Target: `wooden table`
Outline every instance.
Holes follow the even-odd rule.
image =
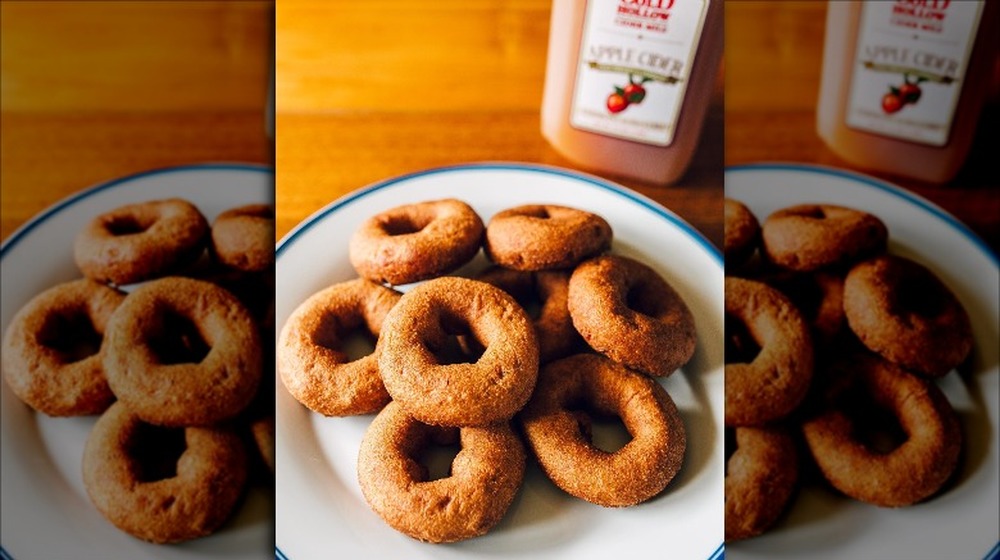
[[[826,7],[823,1],[740,1],[726,3],[725,161],[727,165],[764,161],[777,161],[811,163],[851,169],[849,165],[826,147],[816,133],[816,104],[818,99]],[[950,184],[939,186],[879,173],[865,172],[915,192],[937,204],[966,224],[996,252],[1000,251],[1000,173],[996,165],[995,135],[1000,119],[1000,89],[993,85],[991,102],[979,123],[978,136],[965,166]]]
[[[540,109],[548,36],[550,1],[542,0],[464,2],[455,0],[436,2],[432,6],[410,2],[391,2],[377,10],[367,3],[338,0],[280,0],[276,6],[277,130],[276,161],[277,233],[279,238],[318,208],[354,190],[383,179],[438,166],[479,161],[529,162],[575,168],[544,141],[540,131]],[[721,84],[714,93],[701,144],[688,173],[676,186],[660,187],[614,177],[607,177],[652,198],[678,214],[721,248],[722,236],[723,102]]]
[[[3,48],[2,73],[3,103],[0,115],[0,233],[4,240],[34,215],[63,198],[92,185],[129,174],[169,166],[218,161],[272,163],[272,144],[264,130],[273,5],[267,1],[152,2],[3,2],[0,6],[0,38]]]

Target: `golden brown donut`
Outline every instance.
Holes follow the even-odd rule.
[[[482,220],[467,203],[455,199],[444,199],[403,205],[379,213],[364,221],[351,237],[349,244],[349,260],[360,276],[376,282],[397,285],[420,281],[453,271],[473,258],[478,252],[482,242],[484,227]]]
[[[358,478],[363,495],[375,513],[393,528],[415,539],[436,543],[460,541],[485,534],[502,519],[516,495],[523,480],[526,459],[523,445],[506,422],[482,427],[448,428],[423,424],[405,413],[399,403],[391,402],[374,418],[361,443],[358,462]],[[428,469],[419,462],[421,451],[434,444],[447,445],[458,443],[461,448],[452,461],[450,472],[446,477],[429,480]]]
[[[209,223],[195,205],[183,199],[173,198],[126,205],[96,216],[76,236],[74,247],[75,262],[84,275],[97,281],[122,285],[142,281],[176,272],[182,266],[194,262],[203,252],[209,232]]]
[[[779,273],[774,276],[759,279],[777,289],[787,296],[810,326],[814,344],[814,353],[822,347],[831,345],[844,330],[846,323],[844,308],[844,279],[842,275],[824,271],[817,271],[810,273]]]
[[[257,391],[263,367],[260,334],[250,313],[231,293],[211,283],[182,277],[167,277],[144,284],[128,295],[108,322],[103,347],[103,363],[109,384],[118,399],[145,422],[166,426],[206,425],[234,417],[248,405]]]
[[[574,326],[593,349],[629,367],[653,376],[667,376],[689,361],[695,351],[696,333],[693,315],[679,294],[652,268],[634,259],[616,255],[602,255],[581,263],[573,272],[570,280],[568,307]]]
[[[855,265],[848,274],[844,286],[844,310],[850,328],[869,349],[909,370],[931,377],[943,376],[963,362],[971,351],[973,340],[970,321],[966,311],[952,291],[931,271],[919,263],[899,256],[887,255]]]
[[[239,270],[255,272],[267,270],[274,265],[275,226],[273,206],[266,204],[251,204],[229,209],[221,213],[212,223],[210,235],[212,253],[217,261],[226,266]]]
[[[506,209],[493,216],[487,225],[484,246],[485,253],[491,261],[506,268],[532,271],[571,268],[581,261],[610,248],[613,232],[607,221],[597,214],[566,206],[534,204]]]
[[[569,355],[582,341],[572,322],[568,309],[568,296],[569,272],[556,270],[550,271],[520,271],[494,266],[477,275],[476,279],[499,287],[514,297],[531,316],[538,340],[540,365]],[[530,310],[535,307],[539,309],[534,316]]]
[[[735,449],[727,459],[725,481],[725,538],[727,542],[755,537],[772,527],[788,505],[798,478],[798,456],[794,442],[785,429],[776,427],[739,427],[726,429],[728,436],[731,432]]]
[[[487,283],[459,277],[439,277],[418,285],[404,295],[386,317],[378,344],[380,373],[388,393],[411,415],[424,423],[449,426],[483,425],[510,419],[529,399],[535,384],[538,368],[538,346],[534,329],[526,313],[509,294]],[[451,338],[458,335],[470,335],[484,351],[474,362],[448,363],[441,354]]]
[[[307,407],[325,416],[347,416],[375,412],[391,400],[379,375],[377,351],[352,360],[344,351],[344,341],[355,332],[370,336],[373,344],[381,332],[385,316],[401,297],[400,292],[362,278],[332,285],[310,296],[292,312],[281,331],[278,344],[278,371],[285,386],[293,397]]]
[[[828,204],[802,204],[780,209],[766,218],[761,228],[764,253],[769,261],[783,268],[805,272],[831,266],[844,265],[884,252],[887,246],[888,231],[885,225],[878,217],[866,212],[846,207]]]
[[[88,279],[81,279],[56,285],[37,295],[18,311],[9,325],[4,336],[2,358],[4,378],[14,394],[31,407],[50,416],[70,416],[100,414],[114,401],[102,367],[100,349],[108,319],[125,297],[124,293]]]
[[[760,239],[760,225],[758,220],[745,204],[734,199],[724,198],[724,256],[726,265],[731,268],[740,266],[748,260],[756,250]]]
[[[727,343],[725,373],[725,422],[727,426],[760,425],[786,416],[798,406],[808,391],[812,377],[813,359],[813,348],[808,326],[799,312],[786,297],[777,290],[760,282],[728,276],[725,280],[725,303]]]
[[[247,456],[241,439],[232,431],[221,428],[164,428],[146,424],[119,402],[111,406],[96,422],[86,442],[83,458],[83,480],[90,499],[102,515],[120,529],[138,538],[155,543],[174,543],[206,536],[218,530],[232,514],[243,492],[247,478]]]
[[[518,417],[528,444],[546,475],[561,489],[578,498],[607,507],[626,507],[648,500],[662,492],[681,468],[686,448],[686,433],[680,416],[672,399],[657,381],[628,369],[614,361],[596,354],[577,354],[548,364],[542,370],[536,390],[531,400]],[[633,439],[613,453],[594,446],[579,418],[580,413],[618,416]]]
[[[855,499],[883,507],[898,507],[917,503],[936,493],[954,472],[962,445],[962,435],[958,417],[945,396],[933,382],[917,377],[874,355],[859,354],[831,365],[825,376],[831,382],[825,393],[824,406],[819,413],[803,422],[802,429],[808,448],[825,478],[838,490]],[[872,435],[898,423],[899,434]]]

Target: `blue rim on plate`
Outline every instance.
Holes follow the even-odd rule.
[[[926,211],[942,220],[967,239],[996,266],[1000,266],[998,256],[982,238],[954,216],[939,206],[923,197],[892,183],[865,174],[827,166],[780,162],[763,162],[735,165],[726,167],[726,172],[735,171],[786,171],[809,172],[839,177],[862,183],[902,199]],[[1000,540],[983,556],[983,560],[1000,560]]]
[[[55,203],[34,216],[14,231],[0,246],[0,259],[27,234],[56,214],[79,201],[112,187],[125,183],[150,176],[183,172],[221,170],[257,171],[264,173],[273,174],[273,168],[265,164],[239,163],[215,163],[193,164],[153,169],[124,176],[101,183],[73,194]]]
[[[276,262],[285,249],[289,247],[308,230],[331,214],[359,199],[385,188],[419,177],[474,170],[490,170],[525,171],[570,178],[581,181],[623,197],[651,211],[677,227],[697,243],[720,266],[724,265],[722,253],[701,233],[681,218],[655,201],[625,187],[592,175],[561,168],[536,164],[496,162],[484,162],[442,166],[405,174],[375,183],[343,196],[310,215],[282,237],[276,247]],[[706,560],[720,560],[724,558],[724,543],[720,543],[716,549],[708,556]],[[275,559],[280,560],[292,560],[275,544]]]
[[[234,162],[209,162],[205,163],[157,168],[131,174],[100,183],[70,195],[53,204],[34,216],[15,230],[0,246],[0,260],[7,256],[12,248],[34,230],[65,209],[84,199],[116,186],[150,176],[199,171],[231,170],[244,171],[254,171],[273,175],[273,168],[265,164]],[[14,560],[13,556],[0,544],[0,560]]]
[[[925,198],[890,182],[860,173],[837,168],[818,165],[772,162],[734,165],[727,167],[725,171],[798,171],[811,172],[844,178],[863,183],[903,199],[919,207],[944,221],[968,239],[979,249],[992,260],[994,264],[1000,266],[1000,260],[997,255],[982,238],[954,216],[939,206]]]
[[[472,170],[497,170],[526,171],[572,178],[598,187],[626,198],[663,217],[678,227],[693,239],[720,264],[722,264],[722,253],[706,237],[677,215],[650,199],[625,187],[591,175],[565,169],[535,164],[511,163],[496,162],[498,163],[474,163],[443,166],[406,174],[380,181],[343,196],[327,205],[308,217],[290,231],[277,243],[276,258],[280,256],[283,250],[295,242],[298,237],[327,216],[358,199],[392,185],[419,177]]]

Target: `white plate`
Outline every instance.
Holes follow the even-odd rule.
[[[2,435],[0,439],[2,514],[0,518],[3,551],[12,558],[124,558],[137,559],[270,558],[273,539],[271,491],[257,488],[250,492],[239,513],[215,535],[178,545],[158,546],[135,539],[112,526],[92,506],[84,488],[80,463],[84,444],[95,418],[51,418],[27,408],[2,382]],[[0,307],[0,323],[5,329],[15,312],[37,293],[58,283],[82,277],[72,258],[73,240],[85,223],[100,213],[128,203],[178,196],[195,203],[210,221],[225,209],[248,203],[273,203],[273,171],[267,167],[244,164],[207,164],[156,170],[100,184],[55,204],[13,233],[0,248],[2,263],[2,303]]]
[[[998,291],[1000,287],[997,258],[977,236],[946,212],[921,197],[877,179],[834,169],[796,165],[768,164],[729,168],[726,173],[726,196],[745,202],[761,222],[773,211],[792,204],[809,202],[841,204],[863,209],[879,216],[890,230],[890,251],[919,261],[934,271],[957,295],[970,314],[976,342],[971,371],[966,374],[951,373],[939,383],[962,418],[967,443],[958,475],[945,492],[930,501],[901,509],[882,509],[851,500],[819,485],[802,488],[786,517],[771,531],[757,538],[726,546],[726,556],[731,559],[782,558],[905,558],[909,560],[952,558],[996,558],[998,535],[998,448],[998,408],[1000,369],[998,365]]]
[[[521,492],[500,524],[485,536],[449,545],[421,543],[389,528],[366,504],[357,483],[356,464],[360,440],[372,417],[325,418],[307,410],[289,395],[278,379],[276,406],[276,543],[278,557],[294,560],[324,558],[333,553],[342,558],[479,558],[588,559],[663,557],[698,560],[720,557],[723,534],[723,271],[720,253],[689,225],[651,200],[600,179],[553,168],[510,164],[479,164],[435,169],[382,182],[333,202],[301,223],[279,243],[277,259],[276,321],[279,329],[295,306],[323,287],[357,277],[347,258],[348,239],[361,222],[376,213],[405,203],[450,197],[466,200],[486,221],[499,210],[524,203],[556,203],[601,213],[614,228],[613,250],[651,263],[686,299],[697,320],[698,350],[687,366],[664,381],[664,386],[676,401],[688,431],[689,449],[682,472],[663,494],[647,503],[624,509],[607,509],[567,496],[551,484],[531,461]],[[473,273],[487,264],[481,254],[462,274]]]

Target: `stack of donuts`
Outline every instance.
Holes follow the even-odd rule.
[[[402,205],[373,215],[354,232],[349,245],[350,262],[359,277],[319,290],[299,305],[282,326],[277,351],[279,375],[290,394],[308,408],[327,417],[376,413],[363,438],[358,459],[358,481],[367,503],[389,526],[413,538],[434,543],[460,541],[485,534],[503,518],[521,487],[529,451],[552,481],[570,495],[608,507],[632,506],[661,493],[682,466],[686,443],[684,426],[671,398],[654,377],[668,376],[691,359],[695,345],[694,319],[683,300],[659,274],[640,261],[611,253],[612,228],[601,216],[578,209],[553,205],[526,205],[502,210],[485,223],[470,205],[454,198]],[[592,442],[592,420],[604,415],[619,416],[633,439],[621,449],[605,452]],[[435,446],[458,446],[448,474],[434,478],[421,458]],[[360,332],[371,340],[368,354],[350,355],[345,343]],[[484,269],[461,277],[455,273],[483,250],[488,262]]]
[[[176,198],[125,205],[94,217],[75,238],[74,259],[84,277],[46,289],[21,308],[8,326],[3,341],[3,375],[11,390],[27,405],[44,414],[57,417],[99,415],[86,442],[81,465],[87,494],[100,513],[118,528],[138,538],[159,544],[186,541],[216,532],[233,514],[257,464],[273,466],[273,409],[268,395],[259,393],[263,364],[261,329],[272,328],[273,288],[273,211],[265,205],[241,206],[220,214],[211,225],[194,203]]]
[[[963,442],[958,416],[935,381],[958,367],[971,352],[972,336],[968,314],[951,290],[928,267],[888,251],[889,231],[881,219],[865,211],[831,204],[801,204],[778,209],[761,223],[743,202],[726,198],[724,250],[727,266],[725,288],[726,331],[725,408],[727,443],[725,536],[728,542],[757,536],[772,528],[791,503],[802,473],[815,471],[822,480],[847,497],[882,507],[908,506],[936,496],[955,470]]]

